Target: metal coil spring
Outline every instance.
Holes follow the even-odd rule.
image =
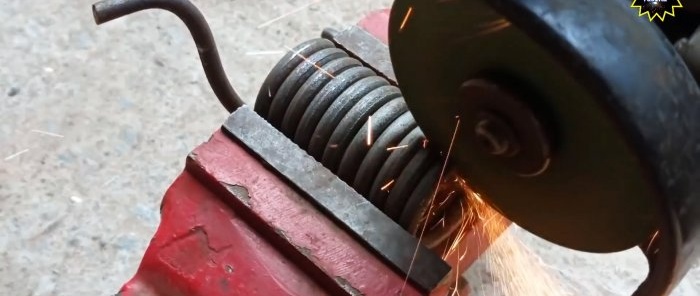
[[[440,186],[432,207],[430,203],[437,185],[443,164],[438,154],[431,150],[425,137],[408,110],[399,89],[327,40],[319,38],[302,43],[281,59],[266,78],[256,100],[255,111],[367,199],[405,229],[415,235],[424,231],[423,242],[429,247],[437,247],[446,241],[459,227],[463,221],[464,191],[454,188],[455,184],[449,179]],[[431,216],[427,213],[429,208],[433,209]]]

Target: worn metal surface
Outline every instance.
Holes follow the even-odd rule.
[[[262,84],[259,92],[255,101],[255,111],[262,116],[267,117],[273,99],[281,85],[290,74],[296,69],[298,65],[305,61],[304,58],[310,56],[320,50],[333,47],[333,43],[324,38],[315,38],[302,43],[297,46],[291,51],[286,53],[272,69]]]
[[[335,124],[335,128],[330,137],[323,153],[322,162],[325,166],[335,173],[337,173],[340,163],[346,152],[349,145],[352,140],[358,133],[361,127],[368,122],[370,116],[382,106],[395,98],[400,97],[400,90],[394,86],[386,85],[375,89],[363,97],[343,115],[343,118]]]
[[[372,70],[366,67],[354,67],[338,75],[322,88],[306,109],[295,132],[294,138],[294,142],[304,149],[307,149],[314,136],[313,134],[320,120],[329,106],[333,103],[338,96],[360,80],[375,75]]]
[[[385,209],[385,204],[390,190],[403,170],[410,162],[414,154],[416,154],[425,138],[421,130],[417,126],[400,141],[396,147],[404,147],[391,151],[387,151],[388,157],[383,161],[379,162],[380,167],[367,196],[372,203],[381,209]],[[387,148],[382,147],[385,152]]]
[[[454,114],[452,92],[456,85],[481,70],[498,65],[498,69],[513,74],[538,90],[540,99],[554,109],[559,135],[565,137],[560,143],[547,178],[536,178],[540,191],[523,180],[499,178],[489,173],[494,167],[467,157],[469,143],[457,144],[456,157],[460,170],[507,216],[536,234],[566,246],[601,252],[620,250],[640,243],[650,262],[650,274],[634,295],[667,295],[697,259],[700,236],[700,144],[700,136],[695,132],[700,126],[700,89],[671,45],[648,20],[638,17],[627,5],[616,1],[591,9],[591,1],[536,0],[484,2],[480,1],[443,2],[439,5],[427,5],[410,1],[397,1],[393,11],[391,29],[392,59],[397,67],[397,75],[411,110],[416,111],[430,102],[433,115],[416,113],[417,120],[430,138],[446,147],[446,134],[454,129],[454,121],[443,121],[440,128],[435,124],[437,115],[449,118]],[[409,6],[418,11],[404,28],[399,28]],[[480,23],[501,24],[486,31],[470,30]],[[416,77],[411,71],[416,69],[433,74]],[[479,11],[478,17],[466,18],[470,11]],[[505,182],[509,184],[507,191],[496,189]],[[563,162],[577,158],[582,162]],[[508,39],[508,49],[501,46]]]
[[[275,126],[280,126],[282,122],[286,110],[290,102],[298,91],[307,80],[311,76],[318,71],[317,67],[323,67],[327,64],[335,60],[346,58],[347,54],[341,50],[335,47],[323,49],[305,58],[304,62],[299,64],[285,79],[284,81],[276,91],[266,118],[269,122]]]
[[[371,146],[367,145],[368,137],[373,141],[384,132],[387,127],[396,119],[403,114],[407,112],[407,107],[402,97],[400,97],[392,100],[377,110],[373,113],[371,122],[367,121],[359,128],[354,137],[349,144],[344,154],[338,169],[337,174],[340,178],[349,184],[353,184],[362,162],[369,150]]]
[[[443,163],[434,161],[423,177],[418,181],[414,192],[410,194],[399,219],[399,223],[410,232],[418,234],[423,233],[422,241],[427,247],[439,250],[440,244],[453,242],[455,233],[459,233],[459,229],[465,227],[464,231],[473,232],[483,235],[489,235],[484,232],[482,223],[488,223],[477,219],[470,219],[469,215],[463,214],[469,210],[466,201],[470,200],[468,193],[462,190],[454,190],[459,181],[451,168],[446,166],[442,183],[438,185],[439,176],[443,168]],[[420,195],[435,195],[435,200],[424,200]],[[477,245],[482,243],[464,240],[462,243]],[[487,245],[493,242],[491,238],[478,238],[488,241]]]
[[[432,194],[436,187],[440,172],[441,166],[439,163],[434,163],[420,179],[416,181],[416,185],[405,204],[405,206],[398,220],[400,224],[406,229],[414,230],[418,228],[419,221],[421,217],[421,214],[427,212],[427,207],[430,202],[421,197]],[[420,210],[420,208],[424,208],[424,210]],[[415,213],[421,213],[418,215]]]
[[[428,174],[428,170],[432,164],[437,164],[441,163],[440,159],[435,155],[433,151],[424,148],[418,150],[416,153],[406,165],[401,172],[394,180],[383,207],[385,214],[395,221],[399,221],[400,216],[404,209],[413,191],[416,190],[418,183],[424,175]],[[425,195],[424,199],[429,203],[433,196],[431,192]],[[421,212],[416,213],[420,214]]]
[[[331,30],[325,30],[323,36],[331,40],[340,48],[342,48],[365,63],[369,67],[389,80],[392,84],[396,85],[396,79],[390,57],[388,46],[374,35],[367,32],[368,31],[356,26],[350,26],[346,29],[341,31]],[[377,22],[385,21],[381,12],[377,12],[372,17],[377,19]],[[375,30],[380,30],[382,26],[378,26]],[[367,25],[375,24],[376,23],[368,23]],[[374,20],[367,20],[370,22]]]
[[[436,287],[451,268],[440,257],[417,243],[416,239],[387,217],[360,195],[307,154],[262,118],[247,108],[241,108],[232,114],[223,126],[223,130],[242,143],[263,161],[272,167],[304,193],[309,200],[318,206],[376,253],[425,291],[429,291]],[[417,255],[414,259],[414,248],[418,248]]]
[[[361,62],[353,58],[348,57],[335,60],[322,67],[323,70],[316,71],[313,75],[306,80],[293,97],[286,108],[282,122],[279,128],[289,138],[293,137],[299,123],[306,109],[319,91],[336,75],[350,68],[354,67],[361,66]]]
[[[230,112],[243,105],[243,101],[235,91],[229,81],[221,62],[216,44],[212,33],[206,20],[200,11],[189,0],[104,0],[94,4],[92,8],[95,21],[98,25],[139,11],[150,9],[163,9],[171,12],[181,19],[189,30],[197,48],[203,69],[213,91],[223,106]]]
[[[393,121],[378,137],[373,143],[360,165],[358,169],[352,186],[360,193],[366,196],[370,196],[370,192],[375,179],[380,169],[391,153],[387,148],[398,147],[401,140],[412,130],[417,126],[410,112],[405,112]]]
[[[351,85],[338,96],[334,98],[332,103],[324,111],[313,132],[313,136],[306,150],[310,155],[321,161],[327,145],[335,143],[329,143],[330,138],[336,127],[350,109],[366,95],[378,88],[389,85],[387,81],[380,76],[371,76],[362,79]]]

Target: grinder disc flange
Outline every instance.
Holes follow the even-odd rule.
[[[679,153],[698,154],[685,145],[686,135],[698,126],[698,89],[690,74],[659,31],[623,3],[561,0],[445,1],[420,1],[396,0],[390,18],[390,52],[397,79],[411,112],[430,141],[444,151],[450,146],[453,131],[459,127],[453,146],[451,160],[474,189],[507,218],[540,237],[569,248],[592,252],[615,252],[641,244],[652,236],[671,198],[683,199],[690,196],[673,181],[689,179],[684,173],[697,171],[697,159],[683,160]],[[479,136],[486,120],[497,137]],[[520,145],[500,145],[507,140]]]

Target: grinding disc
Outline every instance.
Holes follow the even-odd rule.
[[[600,6],[591,1],[549,0],[461,1],[419,1],[397,0],[394,4],[390,21],[390,52],[397,79],[410,110],[429,140],[445,152],[450,146],[453,132],[458,128],[450,160],[470,185],[507,218],[540,237],[566,247],[589,252],[614,252],[630,248],[648,240],[655,231],[670,197],[689,194],[674,182],[682,179],[688,187],[689,177],[682,174],[695,167],[683,163],[681,152],[697,155],[683,142],[696,126],[698,93],[696,84],[660,31],[619,0]],[[521,144],[511,154],[495,156],[494,147],[501,147],[497,140],[485,147],[480,133],[480,107],[487,111],[491,108],[504,108],[507,112],[503,124],[516,122],[510,139]]]

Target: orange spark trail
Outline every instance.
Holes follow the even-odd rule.
[[[321,71],[328,76],[332,78],[336,78],[334,76],[321,67],[315,63],[311,62],[308,58],[301,54],[297,51],[295,51],[291,48],[285,46],[286,49],[295,53],[298,57],[302,58],[305,62],[310,64],[320,71]]]
[[[305,9],[311,5],[319,2],[322,0],[316,0],[300,6],[299,7],[288,12],[280,16],[261,24],[256,29],[260,29],[267,26],[271,24],[295,13],[297,13]]]
[[[407,145],[402,145],[398,146],[390,147],[386,148],[386,151],[390,151],[406,148],[409,146]]]
[[[385,191],[396,181],[393,179],[390,181],[382,187],[380,189],[383,191]]]
[[[367,146],[371,146],[372,140],[372,118],[370,115],[368,118],[368,125],[367,142]]]
[[[461,121],[458,116],[457,119],[453,135],[441,170],[436,187],[431,198],[429,207],[427,213],[432,213],[434,205],[434,201],[436,197],[439,190],[439,186],[442,182],[447,166],[456,137],[458,131],[460,126]],[[423,223],[418,240],[418,242],[415,248],[413,256],[407,273],[409,276],[412,270],[415,259],[424,234],[426,229],[427,223]],[[400,295],[402,295],[407,283],[408,275],[404,281],[404,282],[400,291]]]
[[[399,31],[399,32],[403,31],[404,28],[411,15],[412,15],[413,7],[409,7],[400,26]]]
[[[482,227],[474,231],[482,231],[490,246],[487,252],[482,255],[486,261],[489,270],[494,276],[494,281],[499,282],[500,294],[493,290],[492,295],[525,296],[537,295],[546,296],[560,296],[569,295],[568,291],[561,286],[543,266],[539,257],[530,250],[507,229],[509,225],[508,221],[494,209],[484,202],[478,194],[468,194],[470,209],[470,218],[481,220]],[[462,181],[459,182],[467,194],[470,189],[466,187],[466,182]]]

